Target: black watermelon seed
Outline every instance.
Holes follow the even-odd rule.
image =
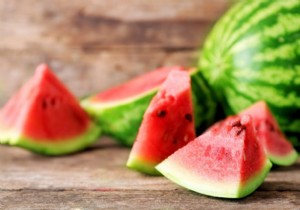
[[[165,110],[160,110],[157,112],[157,116],[163,118],[161,117],[165,117],[167,113]]]
[[[185,115],[185,119],[189,121],[190,122],[192,122],[193,118],[191,114],[189,114],[189,113]]]

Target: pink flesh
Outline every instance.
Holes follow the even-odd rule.
[[[79,134],[85,131],[90,121],[86,113],[82,109],[76,99],[52,73],[47,65],[43,64],[37,68],[34,77],[25,84],[18,93],[15,94],[0,112],[0,120],[1,124],[15,131],[19,131],[25,136],[33,139],[46,140],[50,139],[54,141],[59,139],[70,138]]]
[[[286,138],[272,114],[270,110],[265,102],[260,101],[256,103],[241,113],[242,114],[247,114],[251,115],[254,119],[254,123],[259,139],[262,143],[267,153],[267,154],[276,155],[280,156],[289,154],[293,149],[292,145]]]
[[[242,183],[248,180],[254,172],[261,170],[265,163],[266,157],[262,148],[258,143],[255,135],[252,120],[249,116],[238,117],[230,117],[221,122],[214,124],[209,130],[169,157],[169,159],[181,165],[196,176],[202,177],[220,182],[241,181]],[[238,123],[235,122],[240,122],[241,125],[231,126]]]
[[[169,67],[159,68],[155,70],[149,72],[131,80],[131,81],[125,83],[112,88],[100,93],[92,98],[93,101],[109,102],[129,98],[148,91],[156,87],[157,87],[163,83],[170,71],[175,70],[186,70],[182,67],[178,66],[173,66],[175,67]]]
[[[146,112],[137,137],[131,152],[137,156],[152,163],[159,163],[175,151],[188,143],[195,138],[195,131],[194,126],[192,104],[190,81],[188,72],[182,71],[172,71],[157,94],[152,100],[151,103]]]

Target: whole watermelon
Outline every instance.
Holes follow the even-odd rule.
[[[243,0],[230,9],[215,26],[205,42],[199,61],[199,67],[217,95],[224,109],[226,114],[235,114],[259,100],[265,100],[268,104],[282,128],[289,136],[294,145],[299,149],[300,143],[300,49],[300,0]]]

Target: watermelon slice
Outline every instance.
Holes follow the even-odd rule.
[[[241,198],[250,194],[261,185],[272,165],[266,156],[262,147],[257,140],[252,120],[248,114],[241,117],[237,116],[227,118],[223,121],[216,124],[206,132],[185,146],[174,153],[155,168],[172,181],[186,188],[196,192],[211,196],[229,198]]]
[[[195,127],[201,132],[213,123],[216,109],[216,104],[208,86],[199,71],[191,70],[178,66],[174,66],[172,67],[165,67],[156,69],[138,77],[128,82],[112,88],[93,96],[87,98],[82,101],[81,105],[96,121],[101,126],[103,133],[113,137],[122,144],[127,146],[131,146],[136,138],[138,130],[142,121],[143,116],[152,99],[157,92],[160,86],[164,81],[169,73],[173,70],[185,71],[189,71],[191,77],[193,93],[193,99],[195,116],[202,116],[195,119]]]
[[[157,94],[152,100],[149,107],[146,111],[136,140],[131,151],[127,164],[128,167],[150,175],[159,175],[158,171],[155,168],[156,165],[175,151],[183,146],[195,138],[192,102],[190,80],[188,72],[175,70],[170,73]]]
[[[76,99],[56,77],[50,70],[46,64],[41,64],[36,70],[34,77],[29,80],[8,102],[0,111],[0,143],[23,147],[38,153],[49,155],[58,155],[70,153],[80,150],[86,147],[96,140],[101,130],[90,120],[88,116],[80,106]]]
[[[297,161],[298,155],[292,144],[287,139],[281,130],[278,124],[267,105],[264,101],[259,101],[250,107],[240,113],[241,114],[247,114],[253,116],[254,124],[258,134],[259,140],[262,144],[268,157],[274,164],[286,166],[293,164]]]

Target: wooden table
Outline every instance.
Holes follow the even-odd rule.
[[[47,157],[36,155],[21,149],[0,146],[0,209],[10,210],[25,209],[35,210],[48,209],[79,209],[83,210],[90,209],[180,209],[184,210],[193,209],[253,209],[257,210],[268,209],[289,209],[293,210],[300,209],[300,160],[294,165],[290,167],[281,167],[273,168],[263,184],[258,190],[248,197],[240,200],[231,200],[214,198],[195,193],[182,188],[162,177],[155,177],[143,175],[137,172],[127,169],[125,165],[130,149],[118,146],[110,139],[103,137],[98,143],[89,149],[77,154],[61,157]]]
[[[203,42],[214,23],[227,9],[233,0],[99,0],[74,0],[70,1],[52,0],[0,0],[0,105],[4,104],[17,89],[32,76],[35,67],[42,62],[47,62],[58,76],[77,97],[100,91],[159,66],[176,65],[195,65]],[[53,209],[202,209],[300,209],[300,162],[291,167],[275,167],[264,183],[253,195],[241,200],[229,200],[207,197],[181,188],[162,177],[149,177],[129,170],[124,166],[130,149],[118,146],[110,139],[102,137],[97,145],[84,152],[69,156],[51,158],[32,154],[22,149],[0,146],[0,209],[28,209],[32,210]]]

